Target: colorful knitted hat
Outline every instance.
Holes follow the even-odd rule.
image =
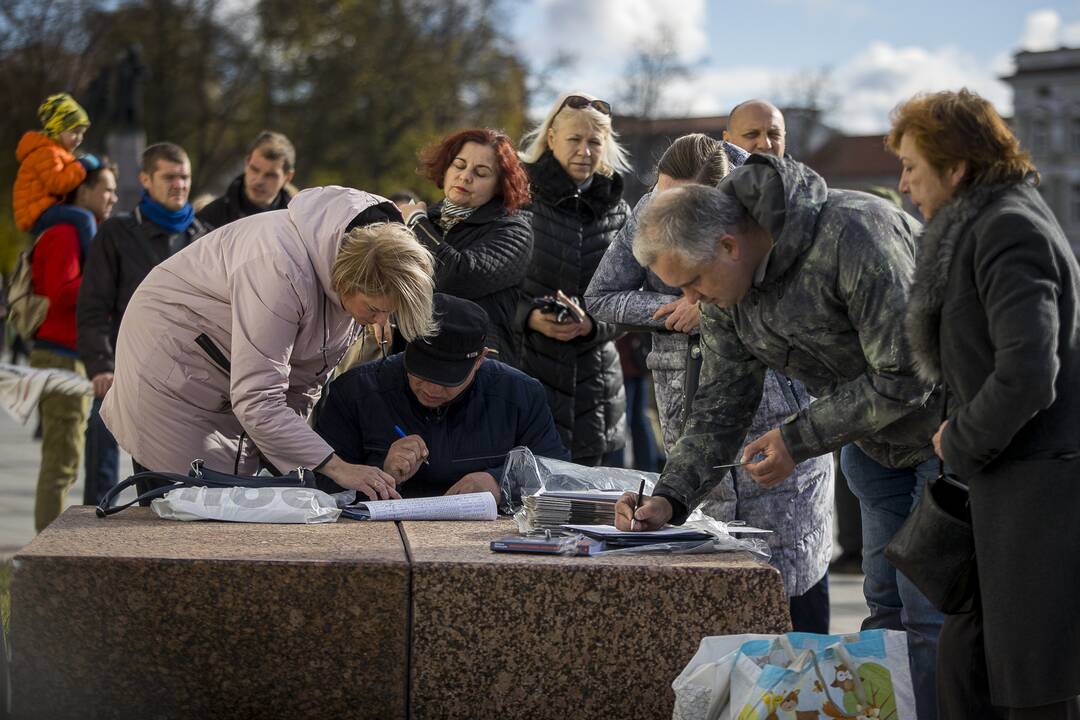
[[[90,122],[88,115],[84,109],[67,93],[58,93],[48,97],[38,108],[38,117],[42,125],[44,134],[55,140],[62,132],[82,126],[89,126]]]

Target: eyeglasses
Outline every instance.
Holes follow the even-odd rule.
[[[564,107],[568,107],[579,110],[591,106],[599,112],[605,115],[611,116],[611,105],[607,102],[599,99],[591,100],[589,98],[579,95],[568,95],[563,101],[556,112],[556,116]]]

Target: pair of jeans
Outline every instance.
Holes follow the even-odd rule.
[[[86,429],[85,480],[83,499],[83,505],[100,505],[107,492],[119,482],[119,449],[116,441],[100,417],[101,398],[94,398]]]
[[[903,574],[896,571],[883,554],[884,549],[916,505],[926,484],[939,474],[939,461],[935,457],[909,468],[889,468],[877,462],[852,443],[841,450],[841,465],[851,490],[860,501],[863,542],[864,595],[871,615],[862,624],[863,629],[890,629],[907,631],[910,663],[918,716],[922,720],[934,720],[936,716],[936,659],[939,636],[944,617]]]
[[[659,459],[656,441],[647,412],[647,405],[649,392],[647,379],[643,377],[626,377],[624,381],[627,406],[627,420],[631,433],[634,469],[650,472],[660,472]]]
[[[39,404],[42,432],[41,458],[35,500],[35,530],[40,532],[62,513],[67,492],[76,481],[83,448],[83,435],[89,404],[84,396],[47,392],[42,394]],[[30,366],[36,368],[65,370],[85,376],[83,365],[77,357],[37,347],[30,352]]]

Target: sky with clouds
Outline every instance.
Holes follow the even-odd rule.
[[[659,115],[696,116],[725,114],[734,103],[757,95],[783,102],[804,96],[808,81],[822,79],[828,123],[852,134],[886,131],[890,109],[916,92],[969,87],[991,100],[1004,115],[1012,114],[1011,90],[1000,78],[1013,72],[1012,57],[1019,50],[1046,50],[1061,46],[1080,47],[1080,2],[1012,0],[907,0],[903,3],[866,0],[512,0],[507,9],[511,38],[535,71],[547,67],[560,53],[573,59],[565,69],[550,74],[550,88],[581,89],[616,103],[625,90],[626,66],[640,48],[657,46],[661,33],[666,33],[680,62],[689,72],[665,85]],[[540,94],[535,99],[541,114],[553,96]]]

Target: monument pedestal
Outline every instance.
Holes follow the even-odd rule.
[[[72,507],[15,556],[12,600],[13,712],[15,718],[201,718],[224,717],[281,718],[405,718],[410,568],[395,523],[341,523],[305,526],[163,521],[142,507],[105,519],[96,518],[92,507]]]
[[[581,718],[670,718],[675,699],[670,684],[688,662],[704,636],[744,633],[778,633],[790,630],[788,602],[778,570],[747,554],[675,555],[635,555],[576,557],[491,553],[489,541],[517,532],[513,521],[506,519],[491,523],[403,522],[402,527],[413,565],[410,712],[411,718],[529,718],[535,720]]]

